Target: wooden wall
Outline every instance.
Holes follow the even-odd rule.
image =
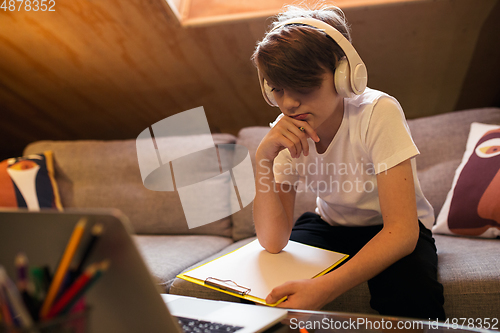
[[[260,17],[196,27],[183,27],[163,0],[56,0],[55,12],[0,11],[0,159],[20,154],[25,145],[35,140],[108,139],[135,138],[144,128],[170,115],[199,106],[204,106],[212,132],[227,132],[235,134],[244,126],[267,125],[279,112],[268,106],[261,97],[255,70],[249,60],[255,44],[263,35],[270,20]],[[453,111],[460,103],[469,107],[489,106],[500,91],[497,76],[489,74],[485,82],[478,73],[499,73],[499,65],[494,56],[500,42],[493,18],[498,18],[498,0],[450,0],[428,1],[420,0],[382,5],[345,7],[345,12],[352,26],[354,44],[369,69],[369,87],[383,90],[398,98],[409,118]],[[477,94],[470,94],[468,87],[489,87],[489,95],[478,98]]]

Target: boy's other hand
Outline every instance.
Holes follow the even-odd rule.
[[[281,303],[276,307],[312,310],[318,310],[328,303],[328,292],[325,292],[319,283],[319,279],[306,279],[300,280],[290,281],[274,288],[266,298],[265,301],[269,304],[275,303],[287,295],[287,299]]]
[[[319,137],[313,128],[305,121],[297,120],[287,116],[283,116],[267,134],[263,139],[260,144],[257,151],[259,155],[271,161],[277,156],[280,151],[286,148],[290,151],[292,158],[297,158],[303,153],[306,157],[309,153],[309,145],[306,138],[311,138],[314,142],[319,142]]]

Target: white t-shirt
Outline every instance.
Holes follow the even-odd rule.
[[[331,143],[323,154],[317,153],[314,141],[309,138],[309,155],[292,159],[288,149],[282,150],[275,159],[273,169],[276,182],[297,185],[302,181],[305,185],[301,190],[314,192],[317,196],[315,212],[331,225],[356,226],[378,225],[383,223],[379,201],[376,175],[410,158],[413,172],[418,218],[429,230],[434,222],[434,210],[422,193],[416,171],[415,157],[419,152],[412,139],[402,108],[396,99],[382,92],[367,88],[363,94],[344,100],[344,113],[341,125]]]

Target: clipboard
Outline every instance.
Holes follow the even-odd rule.
[[[348,255],[311,246],[292,241],[288,242],[287,246],[278,254],[272,254],[266,251],[257,240],[255,240],[231,252],[179,275],[177,277],[202,286],[264,305],[275,306],[284,301],[286,297],[273,304],[266,303],[265,298],[273,288],[291,280],[315,278],[325,274],[348,258]]]

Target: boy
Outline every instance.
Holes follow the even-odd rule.
[[[288,7],[257,47],[252,58],[258,70],[264,97],[271,105],[278,106],[282,112],[260,144],[256,153],[256,196],[254,202],[254,222],[259,243],[269,252],[277,253],[291,240],[351,255],[350,260],[330,273],[314,279],[289,282],[277,287],[267,296],[266,301],[272,303],[287,295],[281,306],[289,308],[319,309],[356,285],[368,280],[371,296],[371,306],[381,314],[411,317],[445,319],[442,285],[437,281],[437,254],[430,228],[434,221],[433,209],[423,195],[417,178],[414,157],[419,153],[411,138],[405,118],[399,103],[387,94],[366,87],[366,69],[351,44],[349,30],[343,13],[338,7],[326,7],[316,10]],[[294,223],[293,216],[297,184],[305,179],[306,190],[317,193],[315,213],[305,213]]]

